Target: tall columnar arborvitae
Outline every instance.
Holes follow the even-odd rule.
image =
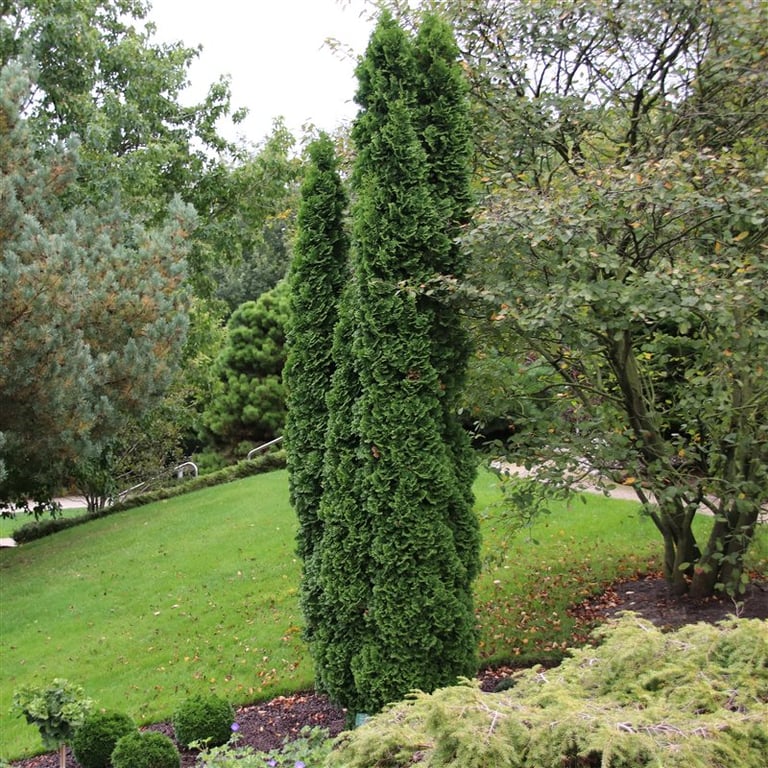
[[[324,526],[317,559],[322,620],[310,640],[321,686],[353,711],[372,711],[416,688],[431,690],[475,671],[477,653],[470,583],[477,571],[479,537],[471,509],[471,473],[466,453],[449,414],[466,360],[466,343],[451,309],[423,293],[420,287],[437,276],[459,272],[462,265],[452,240],[466,215],[466,173],[457,172],[462,146],[465,164],[469,161],[463,97],[452,69],[454,53],[447,30],[434,19],[424,22],[424,40],[442,41],[433,54],[425,42],[415,42],[387,15],[382,16],[358,70],[360,112],[352,133],[358,154],[353,175],[354,280],[345,294],[334,352],[338,365],[329,397],[329,424],[321,515]],[[450,110],[456,110],[457,138],[451,138]],[[455,343],[460,353],[445,354],[441,346]]]
[[[307,635],[315,662],[317,685],[354,712],[364,710],[364,701],[358,697],[351,662],[358,652],[369,628],[366,613],[372,586],[371,531],[362,521],[364,457],[360,443],[360,377],[353,349],[356,343],[359,297],[357,281],[350,281],[342,296],[332,349],[335,369],[328,399],[328,424],[323,471],[323,493],[319,509],[323,532],[312,562],[315,569],[318,602],[314,609],[319,620],[313,625],[311,613],[306,620],[313,630]]]
[[[287,416],[285,429],[291,500],[299,521],[298,552],[303,561],[302,597],[307,637],[311,637],[315,623],[313,615],[321,607],[317,589],[317,569],[313,560],[313,552],[322,532],[318,514],[322,492],[322,473],[328,417],[326,398],[334,368],[332,349],[341,293],[348,277],[348,238],[344,226],[347,198],[338,170],[333,141],[326,135],[321,135],[308,149],[309,161],[302,189],[293,259],[290,275],[290,322],[287,340],[287,358],[283,376],[286,392]]]
[[[468,107],[468,85],[458,61],[459,51],[449,25],[435,15],[426,15],[415,38],[415,52],[417,63],[417,91],[420,137],[428,159],[428,178],[442,224],[448,236],[441,252],[434,255],[431,267],[435,273],[459,280],[465,278],[468,257],[457,241],[469,219],[471,131]],[[472,486],[477,465],[469,437],[457,418],[460,397],[464,386],[469,350],[468,332],[456,305],[446,293],[431,301],[433,316],[432,343],[432,360],[440,378],[443,437],[455,464],[454,486],[452,490],[448,518],[456,539],[457,550],[466,569],[467,587],[479,571],[479,531],[473,508]]]

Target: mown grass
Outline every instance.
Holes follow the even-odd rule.
[[[120,709],[145,722],[167,716],[180,699],[193,692],[211,689],[237,703],[312,685],[312,670],[300,638],[300,616],[297,597],[299,565],[294,555],[295,519],[288,503],[287,478],[284,470],[205,490],[101,519],[0,553],[2,592],[0,707],[1,756],[12,758],[40,747],[35,730],[8,714],[13,690],[26,683],[42,683],[59,676],[80,683],[101,707]]]
[[[294,553],[295,519],[288,501],[287,472],[279,471],[188,494],[94,521],[14,549],[0,551],[0,654],[0,756],[10,760],[41,750],[38,732],[8,711],[15,688],[61,676],[82,685],[100,707],[124,711],[143,723],[165,719],[184,696],[210,690],[238,705],[312,687],[312,666],[302,639],[298,592],[300,566]],[[486,663],[505,661],[520,655],[541,656],[562,650],[576,628],[566,609],[614,579],[658,566],[659,538],[649,521],[638,516],[636,504],[589,495],[584,503],[559,504],[527,534],[512,538],[492,513],[483,523],[484,552],[491,562],[478,579],[476,591],[482,658]],[[478,513],[492,506],[500,496],[493,474],[481,473],[475,486]]]
[[[33,522],[35,518],[32,515],[21,512],[13,517],[0,517],[0,538],[13,537],[14,532],[26,524]],[[58,516],[65,517],[78,517],[84,514],[86,510],[83,508],[67,508],[59,511]],[[41,520],[46,520],[51,519],[46,514]]]
[[[569,609],[602,592],[613,581],[660,570],[660,538],[650,519],[641,515],[637,503],[588,494],[567,501],[549,503],[550,513],[542,517],[530,528],[513,534],[492,512],[483,524],[486,565],[476,585],[476,608],[480,630],[480,657],[485,666],[513,661],[527,663],[559,658],[569,644],[585,639],[591,627],[582,623]]]

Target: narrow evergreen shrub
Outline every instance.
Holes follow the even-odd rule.
[[[452,241],[465,213],[468,142],[451,143],[452,123],[437,106],[447,93],[455,108],[467,109],[453,75],[455,44],[451,46],[450,29],[434,23],[418,46],[388,13],[382,15],[358,69],[360,111],[351,135],[358,152],[353,175],[353,285],[343,294],[336,333],[348,343],[334,346],[335,375],[328,399],[328,436],[320,515],[324,527],[309,574],[317,584],[315,620],[309,640],[319,685],[349,710],[370,713],[416,689],[430,691],[476,672],[476,635],[471,584],[479,568],[479,528],[472,509],[473,463],[455,411],[456,391],[466,365],[466,341],[454,308],[424,288],[443,276],[462,273]]]
[[[328,417],[326,399],[335,365],[331,354],[340,296],[348,277],[347,258],[348,242],[343,223],[347,200],[338,171],[333,141],[324,133],[308,147],[310,162],[305,174],[290,276],[290,320],[287,338],[287,356],[283,377],[287,392],[288,411],[285,430],[289,472],[291,502],[298,516],[297,552],[304,561],[308,560],[321,535],[318,510],[322,493],[322,469]]]
[[[470,254],[459,242],[459,236],[469,219],[472,140],[470,123],[467,80],[459,63],[460,53],[449,23],[429,12],[424,16],[414,41],[414,50],[417,63],[417,90],[419,107],[416,112],[415,125],[427,156],[428,180],[447,238],[439,242],[427,265],[436,274],[459,280],[465,278]],[[443,439],[454,467],[445,516],[454,535],[456,550],[464,568],[465,585],[468,590],[480,570],[479,547],[479,526],[475,515],[472,488],[477,469],[477,459],[468,434],[459,421],[460,401],[465,387],[470,349],[469,335],[465,320],[447,293],[438,291],[420,297],[431,317],[432,364],[439,375],[441,422]]]
[[[179,751],[169,737],[155,731],[137,732],[123,736],[119,739],[111,756],[112,768],[180,768],[181,762]]]
[[[365,603],[369,598],[372,564],[370,556],[371,542],[370,530],[359,522],[362,503],[362,457],[359,448],[359,411],[354,407],[359,394],[359,375],[354,358],[348,353],[354,342],[355,323],[354,316],[359,302],[356,282],[347,286],[339,306],[339,319],[334,334],[333,355],[336,366],[328,399],[327,442],[323,466],[323,488],[319,516],[322,521],[322,541],[305,564],[305,576],[302,586],[302,605],[307,628],[306,635],[315,663],[315,676],[317,687],[352,711],[361,711],[366,704],[357,698],[351,660],[359,650],[366,633]]]
[[[173,715],[173,724],[177,741],[184,746],[188,746],[196,742],[210,746],[217,746],[227,743],[232,733],[231,728],[234,718],[234,711],[232,707],[226,700],[214,695],[203,696],[197,695],[189,698],[182,702]]]
[[[124,736],[137,731],[137,727],[133,720],[127,714],[107,711],[108,712],[96,712],[89,715],[75,733],[72,742],[74,756],[82,768],[108,768],[111,764],[110,759],[118,740]]]
[[[298,520],[297,552],[302,560],[301,603],[307,642],[313,643],[317,630],[327,616],[320,583],[319,560],[316,553],[323,531],[320,508],[324,485],[323,470],[328,422],[326,400],[335,368],[332,350],[340,296],[348,276],[347,254],[348,242],[343,223],[347,200],[338,171],[333,141],[323,133],[308,149],[310,161],[304,179],[291,272],[290,321],[287,339],[288,355],[282,377],[286,387],[288,408],[285,431],[290,485],[290,499]]]

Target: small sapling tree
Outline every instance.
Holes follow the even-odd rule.
[[[13,708],[26,718],[27,723],[38,726],[44,746],[49,749],[58,751],[60,768],[66,768],[66,744],[70,742],[77,728],[82,724],[92,708],[93,702],[86,697],[81,687],[61,678],[56,678],[48,686],[28,686],[15,691],[13,698]]]

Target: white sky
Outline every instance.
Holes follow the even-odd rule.
[[[152,0],[152,9],[148,17],[157,27],[156,40],[163,42],[181,41],[190,48],[202,44],[203,50],[190,69],[190,99],[199,99],[220,75],[231,75],[232,108],[248,107],[250,116],[237,127],[221,125],[221,130],[229,138],[240,136],[251,142],[259,142],[271,132],[273,120],[282,115],[293,134],[299,137],[303,123],[311,122],[320,129],[329,131],[355,116],[357,109],[353,99],[356,88],[354,59],[334,52],[324,45],[326,38],[335,38],[359,56],[363,53],[373,26],[363,0],[195,0]]]

